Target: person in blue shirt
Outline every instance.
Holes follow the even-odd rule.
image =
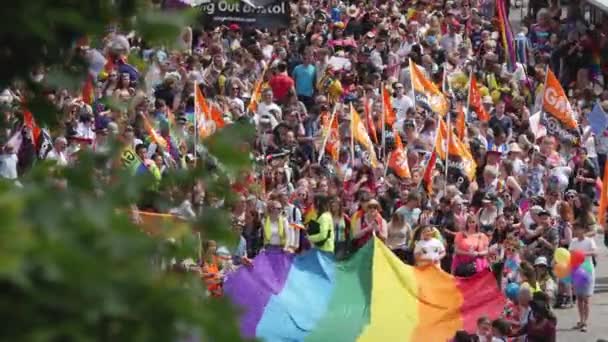
[[[313,57],[311,52],[305,53],[303,63],[295,67],[293,71],[293,78],[295,81],[296,92],[298,99],[304,103],[307,109],[310,109],[314,104],[314,93],[316,81],[316,68],[313,63]]]

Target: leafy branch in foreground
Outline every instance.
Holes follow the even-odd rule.
[[[152,195],[167,202],[164,207],[175,205],[160,194],[149,192],[150,180],[145,177],[135,177],[112,166],[120,148],[116,145],[108,155],[80,153],[78,165],[63,169],[49,163],[39,162],[20,180],[21,186],[0,180],[0,290],[2,294],[0,341],[177,341],[191,337],[205,340],[240,341],[232,306],[221,299],[207,299],[199,276],[189,273],[161,271],[159,260],[197,256],[199,243],[193,229],[210,238],[230,239],[224,209],[203,208],[204,214],[185,229],[172,227],[155,238],[144,234],[130,219],[130,205]],[[109,25],[119,25],[124,29],[135,28],[141,31],[147,41],[170,41],[172,36],[193,19],[192,14],[165,14],[152,11],[146,2],[131,0],[54,1],[11,1],[0,14],[0,38],[4,42],[0,52],[0,88],[20,81],[28,106],[38,122],[52,128],[63,119],[42,95],[49,88],[76,88],[86,76],[86,65],[73,51],[74,42],[83,36],[102,37]],[[190,172],[169,174],[161,187],[186,188],[201,180],[215,195],[230,201],[231,195],[227,180],[249,166],[247,152],[239,148],[251,134],[236,127],[220,132],[208,141],[208,149],[218,167],[210,168],[203,165]],[[44,84],[33,83],[30,76],[38,66],[50,71]],[[178,244],[166,244],[166,237],[176,238]]]

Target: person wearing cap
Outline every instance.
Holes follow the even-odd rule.
[[[552,259],[554,250],[558,247],[559,241],[559,233],[556,226],[553,224],[550,213],[541,207],[536,214],[537,219],[525,233],[524,240],[527,244],[527,259],[533,261],[536,256],[545,256],[548,260]]]
[[[547,295],[550,300],[551,304],[553,304],[555,300],[557,291],[557,286],[549,271],[549,264],[547,258],[544,256],[540,256],[535,259],[534,263],[534,267],[536,272],[536,278],[541,290]]]

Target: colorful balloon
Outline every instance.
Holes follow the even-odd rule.
[[[566,249],[562,247],[555,249],[554,258],[555,262],[560,264],[564,264],[568,265],[570,263],[571,253]]]
[[[553,271],[555,275],[556,276],[561,279],[567,277],[570,273],[570,268],[568,263],[556,263],[555,265],[554,263]]]
[[[572,278],[572,282],[576,289],[577,288],[584,288],[589,285],[591,279],[590,274],[587,273],[582,267],[578,267],[573,271],[571,276]]]
[[[590,276],[593,272],[593,268],[594,268],[592,263],[590,260],[586,260],[585,263],[584,261],[580,267],[583,268]]]
[[[570,253],[570,267],[573,271],[579,267],[585,260],[585,253],[581,250],[575,250]]]
[[[520,288],[519,284],[515,283],[510,283],[506,286],[505,290],[505,294],[507,297],[508,298],[512,300],[517,300],[519,294]]]

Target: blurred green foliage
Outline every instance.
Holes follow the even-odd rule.
[[[154,238],[142,233],[129,217],[129,206],[145,196],[149,179],[134,177],[114,168],[111,175],[103,175],[99,169],[115,160],[118,149],[116,145],[108,155],[81,154],[78,165],[67,169],[58,169],[50,163],[40,162],[20,180],[22,187],[0,180],[0,320],[0,341],[180,341],[186,338],[208,341],[240,341],[234,311],[227,301],[206,298],[202,282],[196,274],[161,271],[158,260],[187,257],[197,258],[199,246],[198,236],[189,229],[174,229]],[[28,82],[29,73],[39,65],[51,69],[46,85],[67,88],[77,87],[86,74],[86,65],[70,54],[75,40],[83,36],[102,37],[109,24],[138,29],[148,41],[168,41],[193,19],[191,12],[166,14],[154,11],[146,2],[133,0],[38,0],[6,2],[0,12],[0,89],[18,80],[25,82],[29,94],[28,105],[38,122],[51,125],[60,121],[57,112],[43,100],[39,86]],[[231,200],[228,180],[250,166],[246,150],[236,149],[252,134],[248,127],[234,127],[221,132],[207,141],[209,154],[221,168],[199,167],[191,172],[170,174],[164,181],[184,185],[202,179],[215,195]],[[201,232],[204,237],[230,240],[228,214],[222,209],[203,208],[205,213],[190,228]],[[168,245],[164,238],[177,235],[178,244]]]

